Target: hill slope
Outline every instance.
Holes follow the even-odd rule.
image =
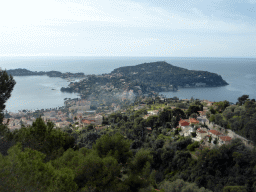
[[[163,61],[158,62],[146,63],[134,66],[121,67],[116,69],[111,72],[112,75],[116,74],[120,74],[132,80],[132,81],[136,81],[151,87],[166,87],[167,90],[171,85],[184,87],[185,86],[204,86],[211,87],[228,85],[228,83],[222,79],[220,75],[212,73],[206,71],[202,71],[190,70],[179,67],[174,66]]]

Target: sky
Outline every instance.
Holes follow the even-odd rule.
[[[142,0],[23,0],[9,0],[0,2],[0,57],[9,56],[122,56],[187,57],[251,57],[256,58],[256,0]]]

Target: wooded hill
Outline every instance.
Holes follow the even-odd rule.
[[[229,85],[227,82],[223,80],[221,76],[217,74],[204,71],[189,70],[184,68],[174,66],[163,61],[158,62],[146,63],[133,66],[121,67],[116,69],[111,72],[111,74],[116,74],[120,73],[127,78],[130,78],[131,82],[134,81],[140,82],[140,84],[144,84],[147,86],[158,88],[159,87],[167,87],[167,88],[171,85],[180,86],[184,86],[187,84],[193,86],[197,83],[204,83],[209,87]]]
[[[126,114],[114,113],[105,118],[102,124],[111,126],[96,133],[91,125],[80,131],[68,129],[63,130],[53,129],[53,124],[49,121],[46,125],[40,117],[29,127],[24,127],[12,133],[7,131],[5,125],[0,126],[0,132],[3,137],[1,141],[0,168],[0,191],[54,191],[97,192],[101,191],[130,192],[157,192],[153,189],[162,189],[162,192],[176,192],[180,191],[205,192],[254,191],[256,187],[256,150],[247,148],[242,142],[234,138],[230,144],[218,146],[212,149],[206,148],[200,148],[200,142],[195,142],[189,137],[182,137],[175,131],[171,133],[171,127],[176,126],[180,118],[187,118],[188,115],[193,116],[194,112],[200,110],[202,104],[199,100],[188,104],[186,111],[176,108],[165,107],[158,115],[153,115],[146,119],[142,119],[147,112],[146,108],[134,111],[134,106],[128,106]],[[220,108],[222,112],[229,108],[228,103],[224,101]],[[152,126],[152,134],[145,132],[145,126]],[[157,102],[150,107],[157,107],[161,104]],[[249,102],[256,102],[248,99],[242,106]]]
[[[50,77],[58,77],[62,78],[73,77],[85,77],[84,73],[72,73],[68,72],[66,73],[62,73],[58,71],[46,71],[48,72],[42,71],[39,72],[35,71],[31,71],[26,69],[18,68],[19,69],[14,69],[6,70],[6,71],[8,75],[17,76],[24,76],[41,75],[46,75]]]

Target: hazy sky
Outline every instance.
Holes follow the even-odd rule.
[[[17,0],[16,0],[1,0],[0,5],[0,56],[49,56],[53,55],[64,56],[159,56],[190,57],[256,57],[256,0]]]

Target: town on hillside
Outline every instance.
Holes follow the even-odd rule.
[[[73,131],[81,131],[90,125],[91,125],[96,132],[109,127],[109,125],[104,125],[103,122],[104,117],[106,118],[111,114],[117,112],[125,114],[127,110],[127,106],[121,104],[113,103],[106,107],[99,106],[99,110],[96,108],[92,109],[91,101],[83,99],[68,99],[64,102],[65,106],[53,109],[45,109],[34,111],[28,111],[24,110],[17,113],[6,113],[3,123],[8,123],[8,128],[12,131],[16,129],[20,129],[22,127],[32,126],[37,117],[41,116],[45,123],[49,121],[54,122],[54,128],[66,129],[70,129]],[[188,119],[180,119],[177,127],[171,127],[170,131],[165,134],[170,136],[172,132],[176,132],[181,136],[187,137],[191,136],[193,141],[201,141],[201,147],[208,147],[212,148],[217,145],[229,144],[234,138],[240,138],[245,145],[249,147],[253,147],[252,142],[241,136],[229,129],[226,129],[210,121],[206,114],[214,103],[207,100],[202,100],[199,102],[204,103],[203,111],[198,111],[199,115],[193,118],[189,117]],[[147,114],[143,116],[143,120],[153,116],[158,115],[166,107],[171,107],[171,109],[180,109],[184,111],[186,110],[186,104],[190,103],[195,99],[191,98],[190,100],[186,99],[179,100],[177,97],[171,98],[166,98],[162,96],[150,97],[142,96],[144,97],[137,97],[133,104],[131,106],[133,110],[147,109]],[[147,133],[151,134],[153,128],[149,127],[144,127]],[[154,106],[157,102],[161,107],[155,108]],[[207,126],[200,126],[205,125]]]

